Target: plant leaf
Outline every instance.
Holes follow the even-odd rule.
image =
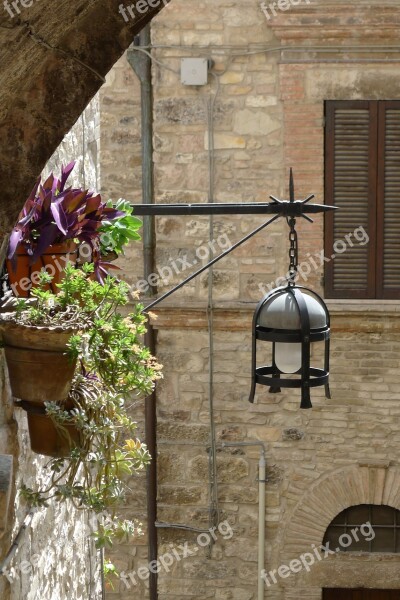
[[[86,206],[85,212],[87,215],[98,210],[101,205],[101,197],[102,196],[98,195],[88,199]]]
[[[74,160],[65,167],[62,167],[62,173],[59,190],[61,192],[64,190],[65,184],[76,163],[75,162]]]
[[[104,207],[103,212],[104,215],[106,215],[108,220],[113,220],[117,218],[125,217],[126,213],[117,210],[112,208],[106,207]]]
[[[60,231],[66,236],[68,232],[68,222],[63,207],[61,203],[63,201],[59,201],[51,203],[51,211],[55,221]]]
[[[8,259],[12,260],[14,256],[19,243],[22,241],[23,237],[23,233],[21,229],[14,229],[10,237],[9,244]],[[15,266],[13,263],[14,271],[15,271],[16,264]]]
[[[59,229],[55,223],[50,223],[47,227],[42,230],[38,243],[35,248],[31,260],[32,264],[43,254],[48,247],[54,243],[56,239],[59,234]]]
[[[39,177],[36,182],[25,204],[25,205],[32,202],[35,198],[37,192],[41,179],[40,177]]]
[[[81,206],[79,205],[84,205],[87,195],[87,191],[75,190],[70,190],[63,198],[63,206],[66,213],[69,214],[77,210]]]
[[[53,189],[54,182],[55,178],[53,173],[51,173],[47,179],[42,185],[43,189],[47,191],[46,192]]]

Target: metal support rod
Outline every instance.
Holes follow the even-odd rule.
[[[263,229],[279,218],[279,215],[275,215],[272,219],[262,225],[254,230],[249,234],[236,243],[221,254],[216,257],[209,262],[194,273],[178,284],[173,288],[146,306],[143,312],[146,312],[174,293],[217,262],[226,256],[231,252],[244,243]]]
[[[314,204],[307,204],[313,197],[312,195],[302,201],[279,201],[271,196],[274,202],[262,203],[225,203],[179,204],[132,204],[136,216],[144,216],[148,215],[161,216],[169,216],[184,215],[188,216],[199,215],[219,215],[223,214],[242,215],[246,214],[259,215],[277,214],[281,216],[291,217],[298,217],[307,214],[313,214],[322,213],[338,209],[334,206]]]
[[[147,54],[133,50],[128,52],[128,61],[141,82],[141,124],[142,146],[142,187],[143,201],[148,206],[153,206],[154,200],[153,140],[153,98],[151,57]],[[157,423],[156,410],[156,391],[145,399],[145,429],[146,443],[152,459],[147,469],[147,514],[148,536],[148,562],[156,561],[158,554],[158,536],[156,524],[157,518],[157,448],[156,427]],[[144,275],[146,281],[155,269],[155,230],[154,217],[149,213],[144,219],[143,228]],[[154,356],[156,349],[156,335],[153,326],[149,323],[144,342]],[[152,571],[149,577],[149,588],[150,600],[158,600],[158,578],[157,573]],[[150,25],[147,25],[136,39],[140,46],[149,46],[151,42],[151,32]],[[147,293],[150,298],[157,293],[157,288],[151,285]],[[135,205],[137,213],[139,207]]]
[[[250,214],[254,215],[271,214],[275,215],[272,219],[256,229],[223,253],[209,262],[176,286],[145,307],[144,312],[146,312],[174,293],[236,248],[280,217],[293,218],[300,217],[312,223],[307,213],[313,214],[322,213],[338,209],[334,206],[314,204],[308,204],[314,197],[313,193],[302,200],[295,200],[293,172],[290,168],[290,180],[289,184],[290,200],[282,200],[270,195],[271,203],[240,203],[236,204],[226,203],[182,204],[150,204],[134,205],[136,215],[142,216],[151,215],[155,216],[168,215],[207,215],[211,216],[219,214]]]

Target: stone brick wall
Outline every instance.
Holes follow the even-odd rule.
[[[100,127],[100,149],[98,167],[101,171],[100,190],[105,199],[112,198],[114,201],[122,197],[134,202],[141,202],[141,117],[140,86],[135,74],[124,55],[109,73],[105,85],[100,89],[99,100],[101,109],[99,113]],[[126,258],[122,257],[118,262],[118,266],[122,269],[121,275],[132,285],[143,277],[142,245],[139,243],[130,245]],[[132,264],[136,265],[133,270]]]
[[[287,270],[287,226],[277,222],[214,268],[212,294],[208,291],[209,276],[201,276],[157,309],[158,355],[164,366],[164,380],[158,387],[159,521],[202,529],[209,528],[210,496],[209,465],[210,425],[210,342],[212,338],[212,392],[217,442],[263,441],[267,451],[266,518],[266,571],[270,571],[322,543],[324,532],[332,518],[347,506],[363,503],[384,503],[400,509],[398,376],[400,337],[398,302],[329,302],[333,324],[331,401],[324,400],[321,389],[313,391],[313,411],[300,411],[298,394],[269,395],[265,388],[257,391],[257,403],[249,406],[251,321],[255,303],[263,294],[260,284],[272,283]],[[323,201],[324,161],[323,101],[327,99],[398,98],[398,54],[389,52],[343,52],[347,44],[371,45],[371,31],[377,31],[376,43],[394,43],[399,15],[396,2],[314,2],[294,5],[267,21],[257,1],[219,0],[212,1],[176,0],[152,23],[155,62],[153,66],[155,134],[153,138],[157,202],[238,202],[265,201],[269,195],[288,195],[288,167],[294,167],[297,198],[315,192],[317,201]],[[211,548],[197,546],[198,531],[159,528],[159,555],[188,544],[194,555],[177,561],[159,574],[159,600],[207,599],[228,600],[255,600],[257,586],[258,448],[224,447],[217,451],[219,521],[227,519],[233,530],[232,540],[219,536]],[[120,195],[140,201],[139,126],[139,88],[123,58],[101,92],[101,188],[113,197]],[[209,238],[235,241],[262,222],[258,217],[215,217],[211,234],[207,218],[157,218],[157,267],[164,277],[159,291],[170,288],[204,259]],[[347,586],[400,588],[398,555],[339,555],[323,560],[311,569],[264,589],[267,600],[320,600],[322,587]],[[116,549],[114,559],[119,568],[137,578],[108,591],[111,599],[148,598],[147,583],[136,574],[147,562],[146,538],[137,544]],[[207,87],[183,87],[178,76],[181,57],[210,57],[216,62]],[[317,217],[314,224],[299,223],[301,261],[323,248],[323,221]],[[144,276],[137,246],[121,263],[132,284]],[[145,489],[142,481],[135,482],[127,512],[145,518]],[[213,105],[214,165],[210,186],[208,112]],[[306,285],[323,292],[322,270],[313,268]],[[329,46],[329,54],[311,46]],[[308,45],[308,50],[295,50],[298,44]]]
[[[88,516],[76,510],[70,505],[61,505],[53,501],[48,508],[40,509],[34,516],[32,522],[22,535],[17,552],[4,575],[0,579],[0,595],[3,600],[60,600],[68,597],[74,600],[97,598],[100,591],[99,557],[92,541],[88,534]],[[33,488],[37,485],[46,486],[47,479],[46,466],[48,459],[33,454],[30,450],[26,416],[21,409],[12,409],[10,394],[2,360],[2,394],[0,452],[14,455],[15,487],[10,509],[10,526],[1,539],[1,556],[4,557],[27,514],[27,508],[17,494],[22,483]],[[75,158],[77,162],[71,180],[75,184],[96,188],[98,183],[98,146],[99,140],[98,117],[98,98],[94,98],[47,164],[44,175],[52,171],[59,175],[61,167]]]

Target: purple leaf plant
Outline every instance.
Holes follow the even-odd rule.
[[[63,167],[60,180],[52,172],[44,183],[38,179],[21,212],[10,237],[8,252],[8,257],[15,266],[17,257],[16,253],[18,248],[22,244],[30,257],[30,261],[33,265],[46,251],[50,246],[72,240],[76,240],[81,243],[87,243],[91,249],[97,279],[101,281],[109,268],[116,268],[100,259],[100,229],[104,221],[111,221],[126,214],[118,211],[102,202],[100,194],[80,188],[65,187],[68,179],[75,165],[74,161]]]

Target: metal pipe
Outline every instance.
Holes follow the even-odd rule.
[[[18,550],[19,544],[26,529],[30,526],[35,513],[36,513],[36,508],[30,510],[25,517],[24,521],[20,527],[16,536],[11,546],[3,560],[0,565],[0,575],[3,575],[6,569],[10,563],[12,559]]]
[[[266,465],[265,454],[262,450],[260,453],[259,466],[259,517],[258,540],[258,582],[257,586],[258,592],[258,600],[264,600],[264,581],[262,577],[262,573],[265,568],[265,495],[266,473]]]
[[[153,136],[153,97],[151,56],[140,52],[128,51],[128,61],[141,82],[141,124],[142,146],[142,183],[143,203],[150,205],[154,204]],[[145,400],[145,431],[146,443],[152,459],[147,471],[147,513],[148,535],[148,562],[157,561],[158,549],[158,536],[156,524],[157,518],[157,447],[156,428],[157,424],[156,407],[156,395],[155,391]],[[155,228],[153,216],[145,216],[143,226],[144,277],[146,281],[155,270]],[[145,339],[145,344],[154,356],[156,351],[156,336],[154,328],[149,323]],[[157,572],[150,572],[149,581],[149,588],[150,600],[157,600],[158,596],[157,584],[158,580]],[[140,33],[138,39],[140,46],[147,46],[151,44],[151,30],[149,24]],[[147,294],[150,298],[157,293],[157,288],[150,285]]]
[[[262,572],[265,568],[265,495],[266,473],[266,450],[264,442],[257,442],[222,442],[216,446],[221,448],[228,447],[255,446],[260,446],[259,471],[258,475],[259,491],[259,515],[258,538],[258,567],[257,596],[257,600],[264,600],[264,581],[262,578]]]
[[[100,556],[100,561],[101,575],[100,573],[101,581],[101,600],[106,600],[106,586],[105,582],[104,563],[104,548],[100,548],[99,552]]]

